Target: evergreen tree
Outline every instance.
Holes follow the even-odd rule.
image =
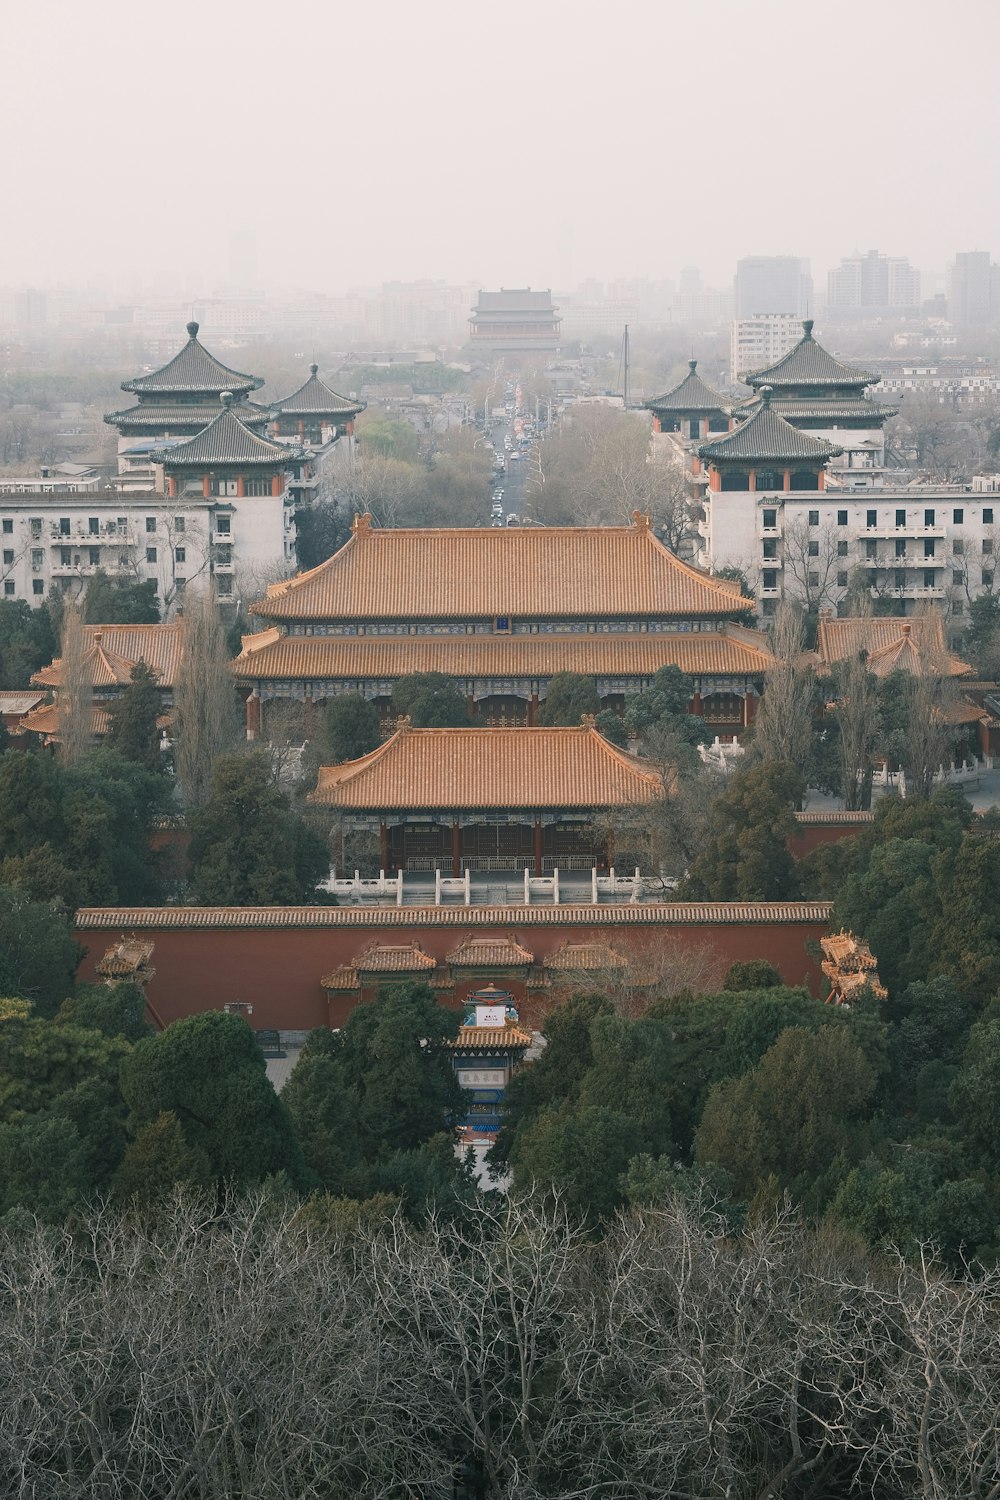
[[[160,732],[156,722],[161,710],[161,700],[154,674],[142,660],[132,668],[130,684],[110,708],[110,723],[105,744],[128,760],[135,762],[154,774],[162,771],[162,758],[160,750]]]
[[[324,705],[317,734],[309,749],[309,759],[316,767],[356,759],[376,749],[381,741],[378,711],[372,702],[359,693],[354,692],[336,696]]]
[[[415,728],[463,727],[469,724],[468,706],[455,681],[445,674],[434,672],[408,674],[396,680],[392,692],[392,707],[395,714],[408,716]]]
[[[20,997],[33,1001],[41,1014],[52,1014],[72,988],[74,973],[82,953],[73,938],[70,918],[60,902],[33,902],[24,891],[14,888],[0,888],[0,995]]]
[[[549,681],[545,698],[539,707],[538,720],[540,724],[548,726],[579,726],[583,715],[597,715],[600,711],[600,703],[594,678],[583,674],[568,672],[560,672],[553,675]]]
[[[88,584],[83,607],[83,620],[89,624],[156,624],[160,618],[155,580],[144,580],[111,578],[102,571],[97,571]]]
[[[707,900],[781,900],[796,895],[799,877],[787,841],[797,828],[793,814],[805,791],[805,781],[800,771],[790,763],[776,760],[741,768],[713,805],[706,848],[692,862],[683,889],[688,898]]]
[[[0,683],[5,689],[29,688],[31,675],[50,662],[57,652],[58,637],[53,627],[52,617],[47,608],[33,609],[27,601],[3,599],[0,603]]]

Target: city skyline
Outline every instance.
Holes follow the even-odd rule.
[[[897,17],[848,0],[833,23],[820,5],[768,0],[753,9],[722,0],[708,41],[697,9],[666,28],[661,7],[638,0],[588,26],[561,0],[540,8],[512,0],[500,16],[441,0],[415,11],[396,0],[381,7],[378,25],[301,0],[276,17],[255,0],[237,11],[178,0],[169,22],[146,21],[124,0],[97,0],[88,8],[44,0],[9,17],[7,85],[0,109],[7,139],[23,143],[7,160],[6,200],[14,230],[0,256],[0,285],[95,282],[151,287],[201,277],[209,287],[231,281],[236,268],[269,292],[300,287],[333,294],[394,279],[569,287],[586,278],[663,277],[698,264],[708,285],[726,286],[742,256],[785,254],[809,258],[816,280],[856,248],[907,257],[925,272],[944,273],[957,250],[1000,247],[1000,210],[980,188],[992,169],[991,65],[1000,17],[987,0],[965,0],[965,24],[931,36],[932,0],[910,4],[904,31]],[[961,155],[939,122],[961,118]]]

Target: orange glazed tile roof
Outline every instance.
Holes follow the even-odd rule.
[[[380,973],[397,973],[406,974],[424,971],[436,968],[437,960],[425,953],[417,943],[402,945],[384,945],[373,943],[354,959],[354,968],[359,974]]]
[[[561,635],[372,637],[285,636],[276,627],[244,638],[242,651],[230,666],[240,681],[299,679],[392,680],[416,671],[438,671],[455,678],[543,678],[565,671],[597,676],[651,676],[661,667],[673,664],[690,676],[761,676],[774,664],[764,639],[754,640],[755,632],[734,626],[724,632]]]
[[[413,809],[594,808],[647,803],[662,795],[663,781],[634,758],[612,746],[593,727],[593,721],[576,728],[491,728],[414,729],[407,719],[381,747],[357,760],[320,768],[317,787],[308,799],[315,804],[355,810]]]
[[[183,651],[183,626],[181,620],[168,623],[137,625],[96,624],[82,626],[85,667],[93,688],[127,686],[131,679],[132,668],[141,660],[155,673],[158,687],[173,687]],[[31,681],[45,687],[61,686],[61,658],[57,659],[34,674]]]
[[[594,971],[627,968],[629,961],[606,944],[598,943],[567,943],[550,955],[545,961],[545,969],[561,971]]]
[[[341,991],[347,991],[356,990],[359,986],[357,970],[349,966],[339,966],[321,979],[321,987],[326,990]]]
[[[882,678],[895,669],[918,673],[926,667],[934,672],[941,663],[947,675],[960,676],[971,674],[973,668],[947,652],[942,617],[938,610],[930,610],[925,614],[904,618],[895,616],[830,618],[823,616],[819,619],[816,652],[823,669],[839,661],[866,651],[871,671]]]
[[[456,967],[479,968],[502,968],[529,965],[535,960],[533,954],[518,944],[514,938],[477,938],[471,937],[447,953],[445,961]]]
[[[459,1030],[458,1037],[447,1044],[453,1049],[474,1051],[519,1050],[528,1048],[532,1042],[532,1034],[515,1026],[491,1027],[464,1025]]]
[[[342,549],[313,570],[268,587],[266,598],[252,607],[252,613],[276,620],[461,619],[652,616],[705,616],[725,618],[754,609],[752,601],[743,599],[738,582],[712,577],[679,560],[657,539],[646,518],[638,515],[635,524],[625,527],[550,527],[454,529],[376,529],[367,515],[356,520],[351,538]]]
[[[154,943],[131,938],[110,946],[96,966],[97,972],[104,978],[132,976],[147,970],[154,951]]]
[[[595,906],[589,903],[540,906],[509,905],[476,907],[473,920],[467,907],[425,907],[233,906],[89,907],[76,910],[75,925],[78,931],[117,930],[143,931],[176,930],[193,931],[358,928],[399,930],[408,928],[448,927],[467,931],[472,921],[478,930],[542,927],[649,927],[699,925],[815,924],[828,922],[832,903],[821,901],[800,902],[753,902],[629,903]]]
[[[53,741],[59,741],[63,718],[57,703],[44,704],[28,713],[21,721],[20,729],[41,735]],[[92,707],[90,733],[96,737],[106,736],[110,728],[111,718],[107,709],[100,707]]]

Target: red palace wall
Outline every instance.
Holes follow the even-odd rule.
[[[852,837],[874,821],[874,814],[870,812],[835,812],[796,813],[798,832],[787,841],[789,849],[795,859],[803,858],[819,846],[848,837]]]
[[[256,908],[215,910],[202,908],[88,909],[77,912],[77,939],[84,948],[78,978],[94,983],[97,963],[110,946],[133,934],[155,943],[151,964],[156,973],[146,988],[153,1016],[163,1023],[237,1002],[253,1005],[252,1026],[290,1031],[341,1025],[358,1000],[351,994],[325,996],[320,979],[338,966],[350,966],[369,945],[418,945],[438,961],[443,978],[447,954],[467,938],[512,937],[534,955],[534,975],[541,971],[545,958],[567,943],[601,942],[625,957],[670,972],[672,955],[693,948],[718,964],[719,977],[734,960],[766,959],[776,966],[787,984],[806,984],[818,996],[823,983],[817,962],[805,948],[827,932],[828,903],[708,904],[679,905],[467,908]],[[527,1025],[536,1024],[554,1000],[552,991],[487,971],[442,991],[442,1000],[457,1005],[468,991],[492,982],[513,993]],[[559,974],[560,985],[574,984],[572,974]],[[366,987],[364,1001],[375,992]]]

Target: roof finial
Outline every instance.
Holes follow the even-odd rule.
[[[373,519],[371,513],[367,511],[361,515],[355,514],[352,524],[352,533],[357,534],[371,532]]]
[[[698,362],[696,358],[691,358],[689,361],[689,370],[691,375],[695,375],[697,368],[697,364]]]
[[[591,713],[583,713],[580,720],[581,728],[587,731],[595,730],[596,726],[596,716]]]
[[[902,624],[902,635],[905,637],[909,637],[911,633],[911,624],[909,622]]]
[[[650,515],[637,509],[632,512],[631,517],[632,523],[638,530],[650,530],[651,520]]]
[[[318,363],[312,362],[309,367],[311,376],[316,377],[318,373]]]
[[[233,403],[233,393],[227,390],[220,393],[220,400],[224,410],[228,411],[231,407]]]
[[[772,387],[769,385],[764,385],[759,388],[758,393],[762,400],[764,407],[769,407],[771,402],[772,393]]]
[[[813,318],[806,318],[803,322],[802,326],[804,331],[804,340],[811,340],[814,323]]]
[[[193,320],[186,323],[186,329],[190,339],[194,340],[197,336],[199,331],[199,323]]]

